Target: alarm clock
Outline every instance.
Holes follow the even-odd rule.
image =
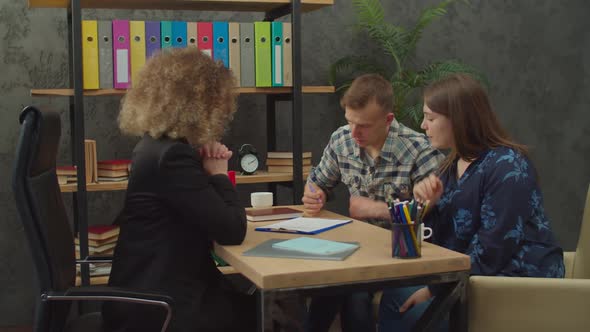
[[[256,149],[250,144],[243,144],[240,148],[238,152],[239,162],[239,167],[241,171],[242,175],[250,175],[255,173],[258,169],[260,165],[260,161]]]

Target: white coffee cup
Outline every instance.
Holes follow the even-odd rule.
[[[251,203],[252,207],[256,208],[260,208],[269,207],[273,206],[273,193],[271,192],[255,192],[251,193]]]
[[[432,228],[425,226],[422,224],[420,225],[421,231],[420,230],[421,237],[421,241],[425,241],[423,240],[428,239],[432,236],[433,232]],[[428,234],[425,234],[426,233]]]

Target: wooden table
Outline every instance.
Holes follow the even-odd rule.
[[[470,269],[470,257],[429,243],[423,243],[421,259],[396,259],[391,257],[391,231],[356,220],[351,223],[313,236],[319,238],[340,241],[358,241],[361,247],[344,261],[331,261],[243,256],[242,253],[269,239],[275,238],[286,239],[301,236],[296,234],[261,232],[255,231],[254,228],[278,221],[248,223],[248,233],[243,243],[238,246],[227,246],[215,245],[215,252],[256,285],[259,301],[259,324],[262,331],[264,319],[264,296],[274,292],[296,292],[308,295],[331,292],[349,292],[360,289],[375,290],[390,287],[444,283],[448,286],[434,301],[425,318],[418,325],[416,330],[426,330],[447,311],[452,308],[453,320],[456,324],[452,331],[466,330],[465,291]],[[324,210],[319,217],[327,218],[350,219]],[[291,207],[300,209],[299,205]]]

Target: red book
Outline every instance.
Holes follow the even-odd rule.
[[[98,169],[109,170],[128,170],[129,167],[131,163],[131,160],[125,159],[120,159],[118,160],[110,160],[98,161],[97,164]]]

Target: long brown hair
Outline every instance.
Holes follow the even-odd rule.
[[[488,149],[502,146],[514,149],[527,156],[527,148],[523,145],[514,142],[500,124],[490,105],[489,99],[483,87],[474,79],[464,74],[454,74],[427,86],[424,92],[424,101],[428,108],[434,112],[445,116],[450,119],[452,127],[455,146],[440,167],[441,172],[446,171],[458,157],[467,160],[475,160],[483,152]]]

